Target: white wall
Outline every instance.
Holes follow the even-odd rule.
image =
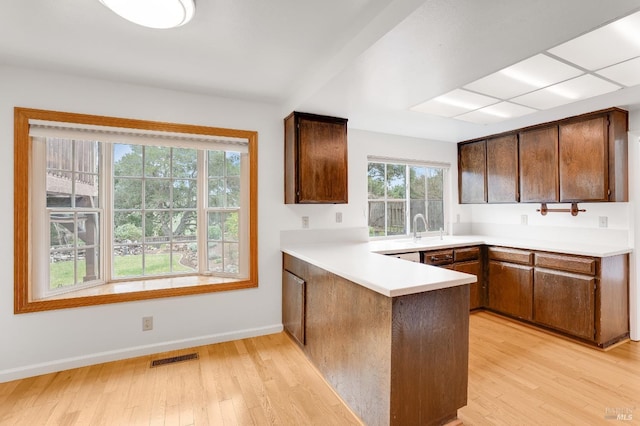
[[[457,204],[457,150],[454,144],[349,129],[349,203],[345,205],[283,205],[283,113],[275,106],[36,71],[0,67],[0,137],[2,149],[0,156],[0,179],[7,206],[13,205],[13,106],[242,129],[258,131],[259,167],[259,287],[255,289],[15,315],[13,309],[13,208],[0,211],[0,219],[5,225],[5,236],[0,242],[0,268],[6,277],[0,283],[0,382],[62,369],[167,350],[281,331],[281,256],[279,248],[281,230],[301,229],[301,216],[309,216],[311,229],[366,227],[367,190],[366,175],[368,155],[427,160],[450,163],[451,207],[447,217],[455,234],[469,231],[494,232],[506,229],[526,235],[536,229],[554,237],[561,229],[563,237],[582,238],[585,230],[601,237],[603,231],[597,228],[597,216],[608,215],[609,227],[605,232],[614,239],[627,238],[638,213],[633,203],[580,205],[589,211],[573,219],[568,215],[537,216],[533,205],[461,206]],[[141,332],[141,317],[154,315],[154,331]],[[634,114],[631,128],[640,131],[640,114]],[[521,214],[528,214],[528,226],[519,225]],[[343,212],[343,223],[335,223],[335,212]],[[631,240],[640,242],[640,233]],[[635,311],[636,330],[640,328]]]
[[[363,227],[367,227],[367,197],[368,193],[367,182],[367,159],[368,155],[449,163],[451,167],[449,177],[451,188],[457,187],[457,145],[453,143],[429,141],[408,137],[370,132],[354,129],[348,129],[348,138],[349,172],[348,176],[349,194],[349,205],[286,205],[291,220],[288,229],[297,229],[302,227],[302,216],[309,216],[310,229]],[[454,202],[452,208],[447,213],[449,223],[463,210]],[[340,225],[335,222],[335,212],[342,212],[343,221]],[[457,201],[457,189],[452,194],[453,201]]]
[[[273,106],[55,74],[0,67],[0,136],[2,151],[0,155],[0,183],[6,208],[0,211],[0,221],[5,224],[4,236],[0,241],[0,265],[4,278],[0,282],[0,382],[26,376],[109,360],[157,352],[164,350],[281,331],[281,324],[279,230],[286,221],[282,214],[283,180],[283,129],[281,113]],[[259,287],[254,289],[166,299],[123,303],[17,315],[13,314],[13,211],[13,154],[13,106],[241,129],[258,131],[259,167]],[[154,331],[141,332],[141,317],[154,316]]]
[[[258,130],[259,170],[259,287],[255,289],[14,315],[13,310],[13,208],[0,211],[0,217],[6,225],[5,238],[0,241],[0,267],[6,278],[0,284],[0,382],[33,375],[117,359],[250,336],[281,331],[281,277],[280,230],[301,229],[301,216],[309,216],[311,230],[331,228],[335,230],[367,226],[367,155],[392,156],[447,162],[452,165],[450,177],[452,188],[456,185],[456,145],[349,129],[349,205],[284,205],[283,200],[284,178],[283,113],[275,106],[91,79],[67,75],[4,67],[0,68],[0,137],[3,142],[0,158],[0,176],[7,205],[13,205],[13,106],[251,130]],[[154,331],[141,332],[141,317],[154,316]],[[342,224],[334,222],[337,211],[344,213]],[[458,207],[448,213],[452,218],[458,211]]]

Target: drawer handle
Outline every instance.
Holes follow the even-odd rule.
[[[435,256],[431,256],[430,260],[432,261],[447,260],[452,260],[453,258],[454,257],[450,255],[446,255],[442,257]]]

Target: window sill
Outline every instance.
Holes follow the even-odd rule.
[[[22,309],[16,309],[15,313],[23,313],[113,303],[169,297],[207,293],[237,289],[257,287],[257,283],[250,280],[244,280],[232,278],[205,276],[187,276],[111,283],[83,289],[42,299],[31,300],[23,304],[15,304]]]
[[[183,277],[157,278],[147,280],[125,281],[110,283],[82,289],[50,297],[36,300],[56,300],[83,297],[130,293],[142,291],[167,290],[171,289],[213,284],[234,283],[239,281],[238,279],[214,277],[208,276],[187,276]]]

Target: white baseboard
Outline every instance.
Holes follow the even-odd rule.
[[[85,355],[80,357],[65,358],[44,363],[29,365],[11,369],[0,370],[0,383],[76,368],[135,357],[188,348],[271,334],[278,333],[283,330],[282,323],[264,327],[241,330],[225,333],[202,336],[187,339],[163,342],[159,343]]]

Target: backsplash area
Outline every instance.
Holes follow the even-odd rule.
[[[586,210],[573,217],[570,213],[549,212],[544,216],[535,210],[540,208],[540,204],[478,205],[471,206],[473,222],[465,226],[458,225],[453,228],[455,234],[471,233],[477,235],[512,237],[551,241],[565,241],[570,240],[574,242],[595,243],[606,245],[628,245],[633,246],[633,238],[631,230],[630,203],[581,203],[578,208]],[[570,204],[549,204],[548,208],[570,208]]]

